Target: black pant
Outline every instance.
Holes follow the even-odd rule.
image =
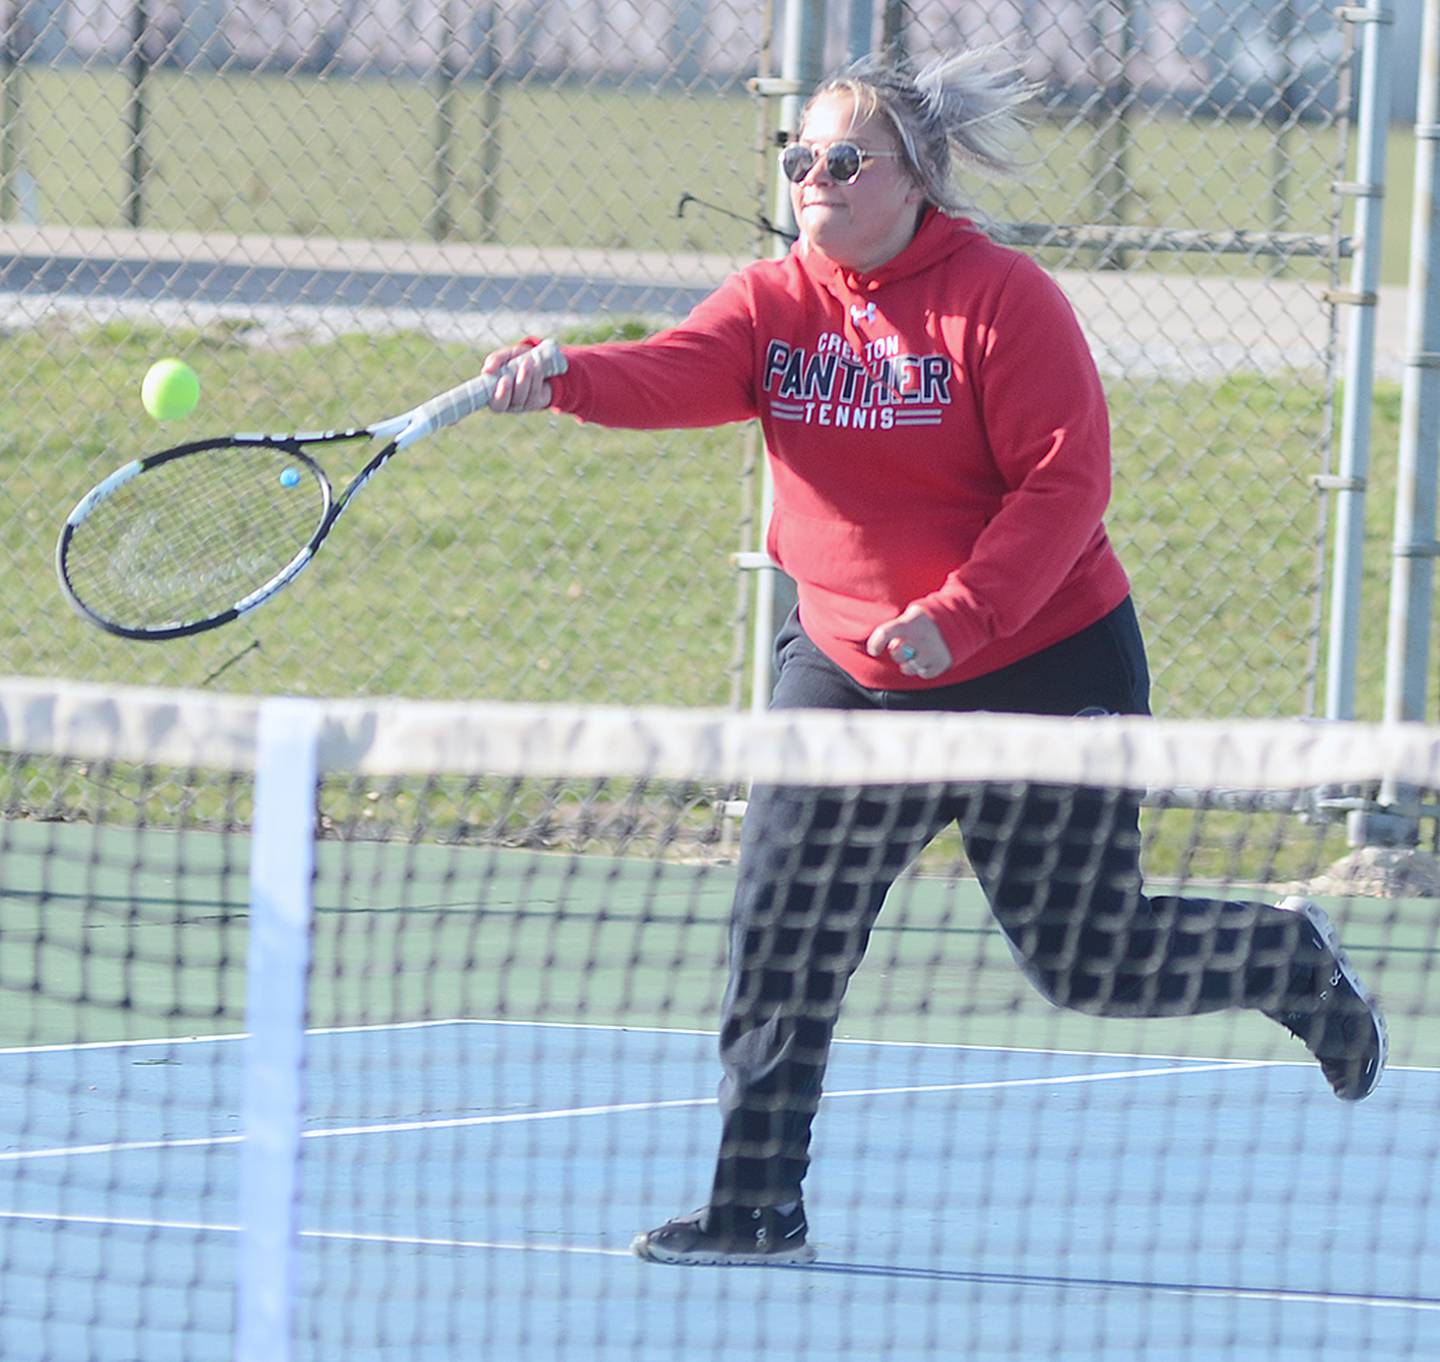
[[[1298,931],[1293,915],[1262,904],[1144,895],[1139,863],[1138,801],[1132,792],[1051,785],[830,788],[758,785],[751,794],[743,828],[720,1043],[722,1135],[712,1205],[783,1205],[799,1196],[830,1043],[842,999],[891,883],[942,828],[955,822],[996,919],[1029,980],[1053,1003],[1101,1016],[1180,1016],[1232,1007],[1281,1008],[1289,995]],[[1051,715],[1148,714],[1149,671],[1134,609],[1128,600],[1099,622],[1044,651],[986,676],[949,686],[915,691],[870,690],[859,685],[813,646],[793,614],[777,640],[778,671],[771,708],[1034,713]]]

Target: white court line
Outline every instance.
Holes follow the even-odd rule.
[[[1146,1060],[1169,1063],[1205,1063],[1243,1068],[1257,1066],[1312,1068],[1314,1059],[1251,1060],[1216,1056],[1190,1056],[1136,1052],[1086,1051],[959,1042],[913,1041],[835,1037],[834,1045],[1049,1056],[1053,1057]],[[315,1028],[307,1028],[306,1035],[323,1036],[418,1030],[452,1026],[492,1027],[687,1036],[714,1038],[719,1032],[707,1029],[582,1022],[471,1018],[450,1018],[419,1021]],[[247,1040],[247,1033],[219,1033],[214,1035],[0,1047],[0,1056],[91,1051],[156,1046],[176,1046]],[[1394,1072],[1440,1073],[1440,1066],[1387,1064],[1387,1070]]]
[[[1289,1304],[1346,1306],[1440,1314],[1440,1301],[1277,1289],[1134,1282],[1075,1281],[1038,1276],[1033,1280],[1015,1280],[1015,1274],[1006,1274],[1003,1285],[1065,1288],[1069,1286],[1141,1289],[1162,1294]],[[579,1244],[557,1244],[301,1229],[300,1239],[366,1244],[625,1258],[631,1258],[630,1250]],[[45,1224],[229,1234],[240,1233],[240,1226],[222,1223],[0,1210],[0,1220]],[[847,1265],[820,1260],[811,1267],[843,1272]],[[987,1274],[956,1272],[955,1276],[984,1283]],[[898,1276],[917,1275],[898,1264],[894,1269]],[[804,1273],[805,1267],[787,1269]]]
[[[628,1249],[612,1249],[596,1246],[457,1239],[427,1236],[397,1235],[300,1229],[299,1238],[308,1239],[405,1246],[457,1248],[549,1253],[567,1253],[628,1258],[632,1256]],[[148,1230],[173,1230],[204,1233],[239,1234],[243,1228],[234,1224],[42,1212],[27,1212],[0,1210],[0,1220],[47,1224],[53,1223],[111,1228],[130,1228]]]
[[[631,1102],[538,1111],[344,1126],[303,1131],[302,1140],[369,1135],[438,1131],[709,1106],[717,1100],[712,1096],[697,1098]],[[842,1090],[821,1094],[824,1101],[861,1097],[966,1092],[1067,1085],[1205,1073],[1236,1068],[1238,1062],[1228,1061],[1211,1064],[1191,1064],[1170,1068],[1150,1068],[1087,1074]],[[169,1140],[127,1141],[43,1149],[0,1152],[0,1163],[119,1153],[223,1146],[241,1143],[242,1134]],[[1253,1068],[1271,1067],[1268,1061],[1245,1061],[1240,1067]]]
[[[31,1046],[0,1047],[0,1056],[51,1053],[92,1051],[157,1046],[199,1045],[214,1042],[235,1042],[249,1039],[248,1033],[218,1033],[210,1035],[67,1043],[55,1043]],[[334,1035],[388,1031],[402,1031],[470,1024],[471,1019],[452,1018],[409,1022],[306,1029],[306,1035]]]

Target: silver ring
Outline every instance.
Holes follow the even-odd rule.
[[[916,651],[910,644],[903,644],[897,651],[898,657],[904,662],[911,662],[916,656]]]

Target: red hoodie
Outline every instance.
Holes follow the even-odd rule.
[[[759,416],[774,475],[775,498],[767,545],[772,557],[797,582],[802,623],[817,647],[862,684],[875,689],[929,688],[982,675],[1039,651],[1094,623],[1125,599],[1129,584],[1101,523],[1111,484],[1106,400],[1087,344],[1066,298],[1049,276],[1026,256],[993,244],[969,223],[930,211],[905,251],[868,274],[858,274],[798,245],[783,260],[758,262],[733,275],[676,327],[642,341],[565,349],[570,370],[552,382],[553,408],[608,426],[651,429],[712,426]],[[866,654],[868,635],[916,602],[938,626],[955,660],[951,670],[926,680],[905,676],[891,659]]]

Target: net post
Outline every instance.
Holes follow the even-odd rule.
[[[239,1246],[235,1362],[289,1362],[295,1269],[306,995],[310,942],[318,738],[322,711],[316,702],[284,698],[264,701],[259,710],[256,744],[254,832],[251,849],[246,1058],[239,1188]]]

